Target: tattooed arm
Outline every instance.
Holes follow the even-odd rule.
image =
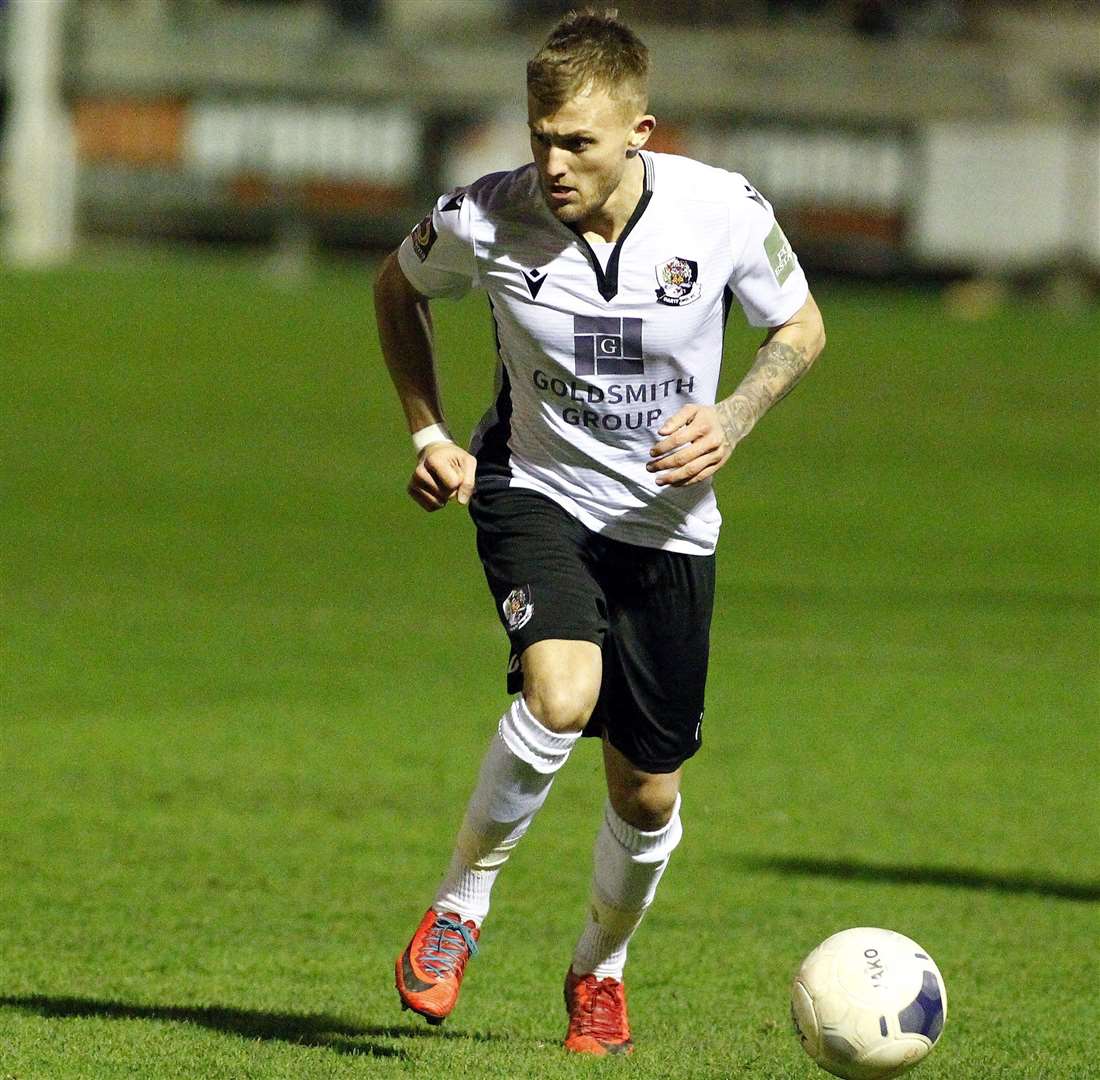
[[[717,404],[719,421],[731,449],[744,437],[767,411],[793,389],[823,349],[825,338],[821,315],[811,296],[796,315],[783,326],[771,330],[757,354],[753,365],[732,395]]]
[[[677,411],[658,431],[662,438],[650,451],[652,459],[647,468],[657,474],[658,485],[687,485],[706,479],[725,464],[738,442],[745,437],[763,415],[793,388],[820,354],[825,344],[825,335],[820,313],[812,295],[793,317],[781,326],[771,330],[757,354],[753,365],[732,394],[714,406],[687,405]]]

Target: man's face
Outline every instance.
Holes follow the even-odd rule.
[[[600,210],[620,185],[627,165],[627,151],[637,140],[638,121],[652,120],[636,113],[632,106],[612,98],[606,90],[597,88],[578,95],[552,111],[528,94],[529,125],[533,155],[545,201],[557,219],[568,225],[583,223]]]

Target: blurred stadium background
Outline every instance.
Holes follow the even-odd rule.
[[[251,241],[271,245],[289,270],[324,248],[392,245],[442,188],[524,160],[528,151],[520,98],[524,62],[555,15],[571,5],[560,0],[7,0],[0,9],[5,45],[6,253],[11,263],[61,259],[82,239],[110,236]],[[655,64],[652,103],[660,122],[653,144],[745,172],[770,196],[808,267],[879,276],[911,274],[1040,280],[1062,299],[1077,297],[1100,270],[1100,11],[1095,3],[961,0],[624,0],[618,6],[650,43]]]

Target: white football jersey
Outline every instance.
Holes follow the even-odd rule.
[[[594,245],[555,218],[543,201],[534,164],[488,176],[443,197],[399,249],[399,264],[412,286],[426,297],[459,297],[474,287],[486,290],[495,325],[499,356],[496,398],[474,435],[470,449],[478,458],[478,486],[499,483],[538,492],[555,501],[590,529],[628,543],[696,554],[713,552],[721,520],[709,480],[689,487],[660,486],[645,468],[660,425],[685,403],[714,404],[720,368],[725,320],[734,297],[753,326],[779,326],[795,314],[809,296],[805,277],[766,200],[742,177],[680,156],[642,152],[646,185],[636,210],[616,243]]]

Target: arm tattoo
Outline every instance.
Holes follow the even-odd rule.
[[[744,438],[764,413],[790,392],[812,364],[814,359],[802,345],[797,347],[783,341],[770,341],[758,350],[754,364],[732,395],[719,403],[717,409],[723,431],[731,447]]]

